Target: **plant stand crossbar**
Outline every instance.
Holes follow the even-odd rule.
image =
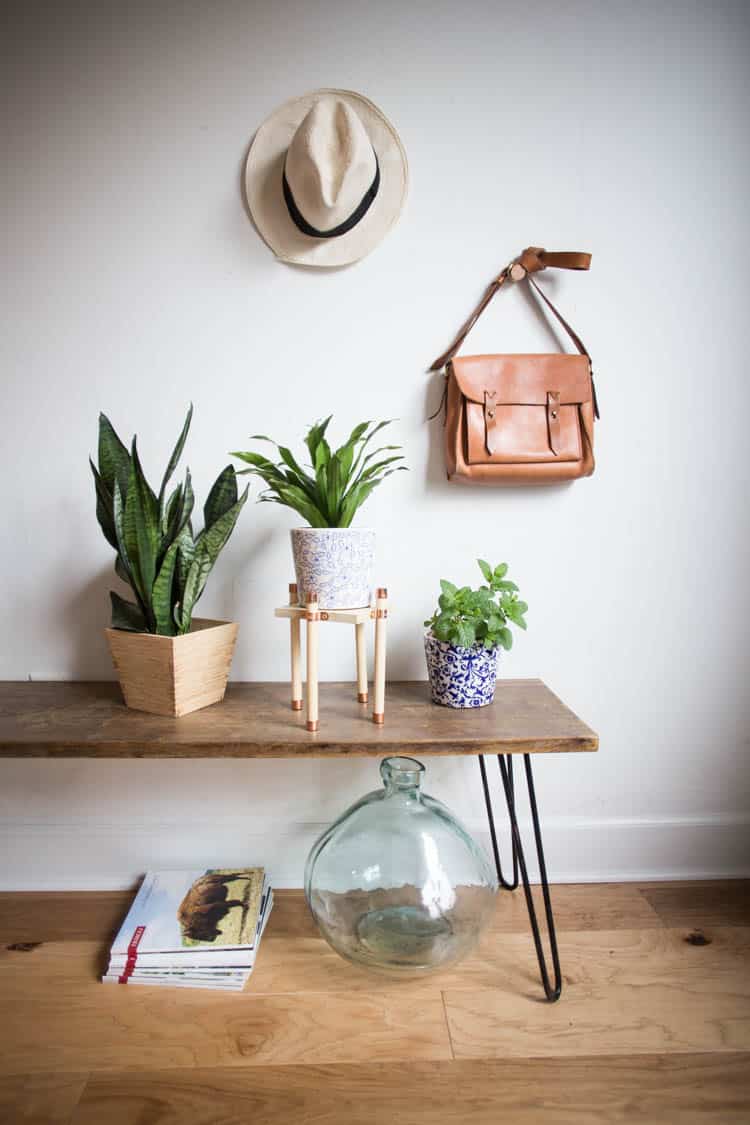
[[[515,890],[519,883],[519,868],[542,982],[547,1001],[554,1002],[561,997],[562,979],[556,934],[531,765],[530,754],[523,755],[532,820],[545,912],[546,923],[555,983],[551,983],[535,907],[531,891],[521,835],[516,815],[512,756],[497,755],[502,784],[510,821],[513,870],[513,880],[508,880],[504,877],[501,865],[491,797],[483,754],[478,756],[494,856],[499,883],[505,890]]]

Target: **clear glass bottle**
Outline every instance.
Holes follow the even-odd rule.
[[[420,790],[425,766],[409,757],[384,758],[379,769],[385,787],[370,793],[352,806],[322,834],[311,850],[304,873],[307,902],[323,936],[341,956],[373,970],[398,975],[415,975],[430,972],[461,959],[474,945],[493,911],[498,881],[484,851],[443,804]]]

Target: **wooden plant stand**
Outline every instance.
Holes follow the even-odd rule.
[[[319,648],[319,623],[327,621],[355,625],[357,700],[359,704],[368,704],[368,691],[366,627],[371,618],[375,621],[373,700],[372,721],[378,725],[384,724],[386,656],[386,622],[388,614],[388,594],[386,588],[377,588],[374,605],[350,610],[319,610],[317,594],[310,592],[306,606],[299,605],[297,583],[289,583],[289,604],[275,609],[275,617],[290,619],[291,707],[293,711],[302,711],[301,622],[306,622],[306,730],[315,733],[319,726],[318,652]]]

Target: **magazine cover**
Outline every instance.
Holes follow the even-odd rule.
[[[163,978],[178,976],[193,979],[221,977],[240,978],[244,984],[252,971],[259,943],[273,905],[273,890],[268,886],[263,896],[254,945],[251,949],[226,949],[222,952],[177,953],[111,954],[107,970],[102,980],[123,983],[123,978],[132,982],[136,978]]]
[[[255,944],[264,890],[264,870],[260,868],[239,868],[149,872],[144,879],[131,908],[112,946],[112,954],[129,960],[150,952],[178,953],[252,948]]]

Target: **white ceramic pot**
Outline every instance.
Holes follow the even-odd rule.
[[[291,529],[292,549],[300,604],[304,604],[310,591],[317,594],[319,607],[323,609],[350,609],[371,605],[372,573],[376,533],[372,529],[304,528]]]

